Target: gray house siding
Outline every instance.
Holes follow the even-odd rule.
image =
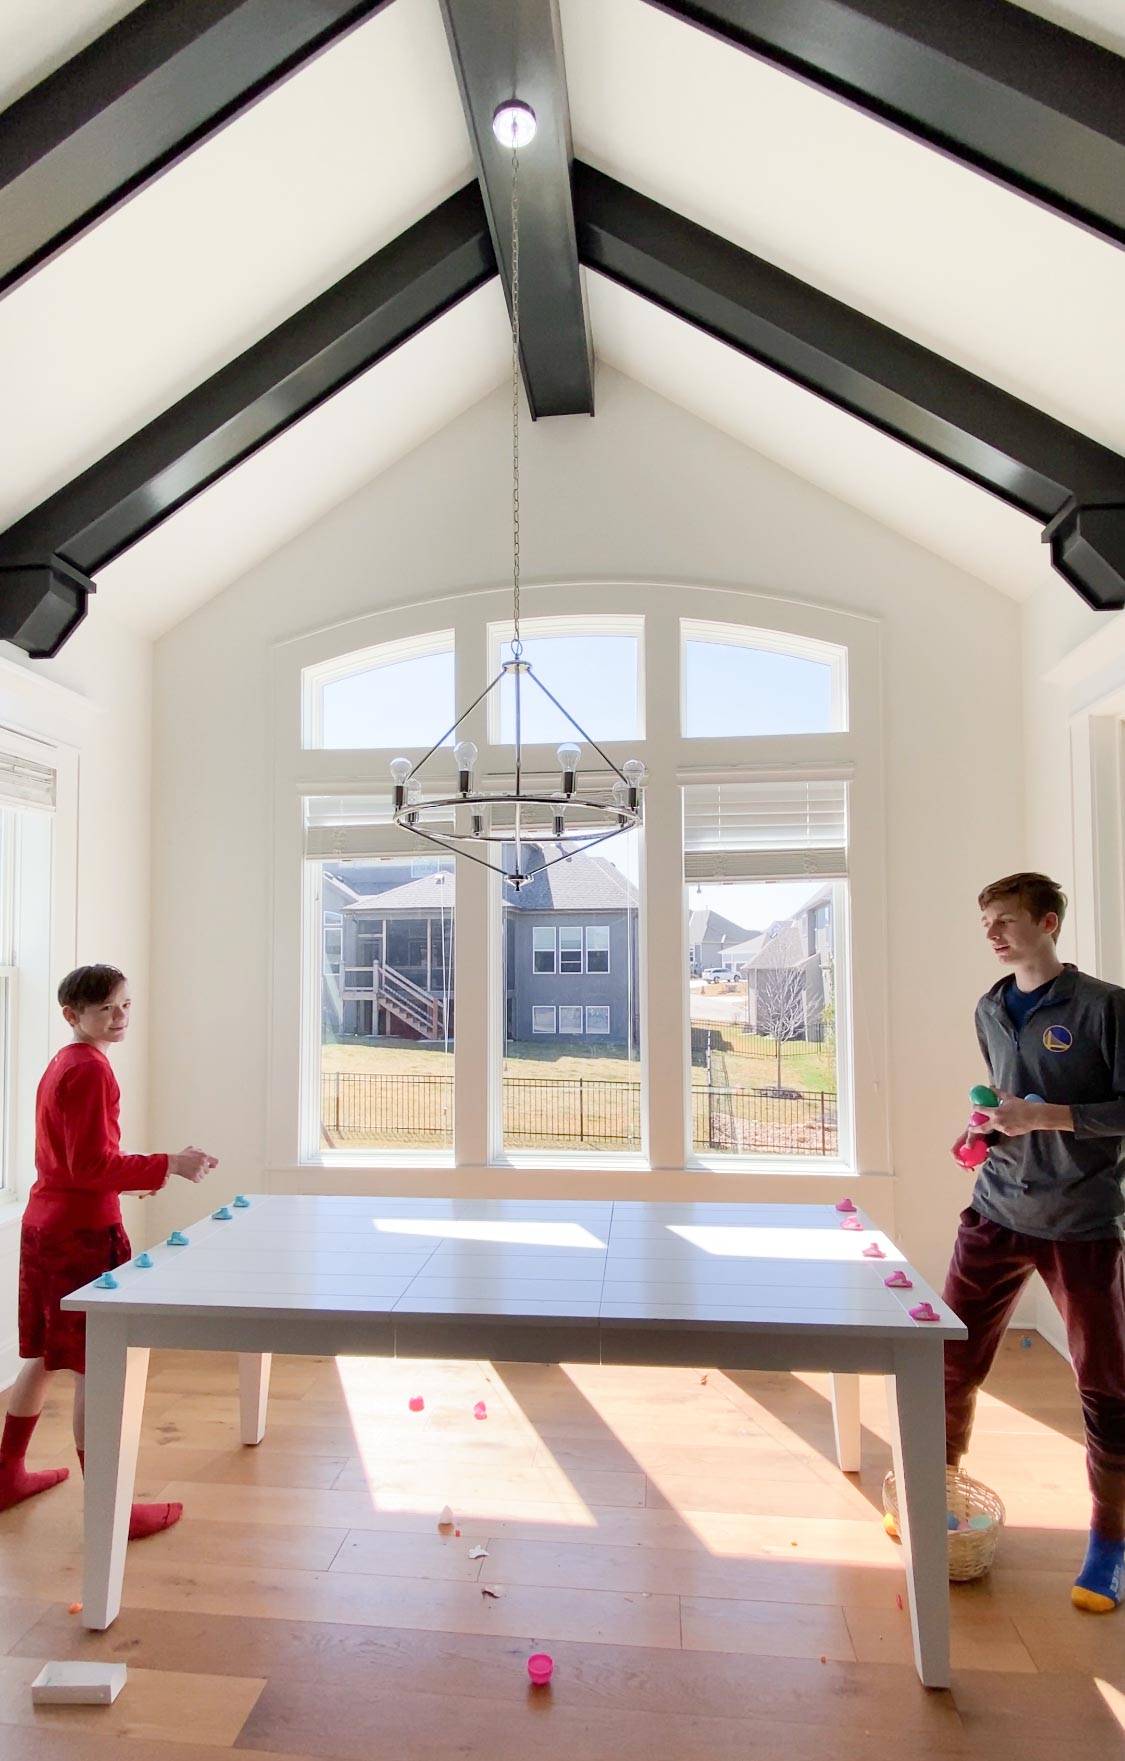
[[[638,1028],[635,911],[594,910],[562,913],[546,911],[510,913],[507,922],[507,1037],[518,1042],[556,1037],[581,1039],[592,1048],[599,1044],[619,1046],[635,1043]],[[557,930],[561,928],[606,928],[609,932],[609,973],[586,972],[570,974],[558,971]],[[534,958],[535,928],[556,931],[555,972],[536,972]],[[609,1034],[587,1032],[585,1010],[601,1006],[609,1008]],[[558,1008],[583,1009],[582,1033],[558,1030]],[[555,1009],[555,1035],[535,1031],[535,1007]],[[586,939],[583,935],[583,968],[586,964]]]

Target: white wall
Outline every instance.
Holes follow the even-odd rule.
[[[149,844],[151,789],[151,644],[117,624],[94,601],[90,614],[55,662],[31,663],[16,649],[0,643],[0,725],[78,749],[77,918],[70,940],[52,950],[52,990],[71,964],[101,961],[119,965],[130,977],[134,999],[134,1031],[113,1056],[122,1091],[122,1141],[133,1150],[148,1148]],[[16,1306],[20,1203],[13,1197],[0,1203],[0,1388],[11,1380],[17,1364]],[[144,1236],[146,1220],[141,1201],[129,1201],[125,1222],[134,1234]],[[52,1002],[52,1052],[69,1037],[65,1024]],[[32,1167],[15,1170],[25,1195],[35,1175]]]
[[[992,976],[979,931],[975,895],[985,881],[1025,861],[1020,669],[996,660],[1019,653],[1020,621],[1016,604],[630,382],[602,369],[596,416],[529,424],[523,440],[523,557],[526,579],[654,579],[730,586],[873,614],[882,620],[888,795],[891,1095],[896,1181],[878,1183],[870,1202],[928,1276],[939,1279],[968,1182],[951,1167],[947,1147],[962,1123],[967,1087],[979,1076],[971,1007]],[[302,535],[156,644],[154,730],[153,989],[167,1005],[153,1020],[153,1136],[163,1142],[200,1141],[224,1159],[223,1189],[253,1188],[269,1176],[264,1160],[268,1035],[296,1033],[296,1022],[268,1020],[272,747],[269,690],[271,644],[325,625],[459,589],[502,585],[510,570],[509,403],[498,391]],[[183,1188],[158,1201],[161,1229],[199,1213],[200,1196]],[[857,1033],[883,1032],[884,1022],[858,1021]]]

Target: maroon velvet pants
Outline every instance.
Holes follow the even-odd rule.
[[[1063,1317],[1085,1422],[1088,1475],[1093,1502],[1092,1527],[1108,1538],[1125,1540],[1125,1248],[1119,1238],[1085,1242],[1044,1240],[1011,1231],[983,1218],[971,1208],[964,1211],[942,1296],[969,1329],[967,1341],[946,1342],[945,1353],[947,1460],[955,1466],[968,1446],[977,1392],[986,1377],[1022,1289],[1033,1271],[1039,1271]]]

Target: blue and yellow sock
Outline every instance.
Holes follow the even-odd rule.
[[[1118,1606],[1125,1591],[1125,1541],[1109,1539],[1092,1530],[1084,1563],[1071,1592],[1073,1604],[1087,1612],[1108,1613]]]

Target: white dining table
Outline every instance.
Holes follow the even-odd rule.
[[[966,1336],[962,1324],[861,1211],[846,1216],[831,1205],[387,1198],[249,1193],[182,1231],[184,1237],[114,1270],[115,1288],[90,1283],[66,1298],[62,1307],[86,1311],[88,1335],[83,1623],[104,1630],[119,1613],[149,1353],[159,1347],[239,1353],[241,1443],[252,1447],[264,1437],[272,1354],[344,1355],[829,1372],[839,1468],[857,1472],[860,1460],[859,1375],[885,1376],[915,1659],[922,1682],[934,1688],[949,1685],[949,1615],[943,1389],[943,1343]],[[913,1319],[911,1309],[926,1302],[937,1319]],[[899,1271],[912,1287],[890,1288],[884,1280]]]

